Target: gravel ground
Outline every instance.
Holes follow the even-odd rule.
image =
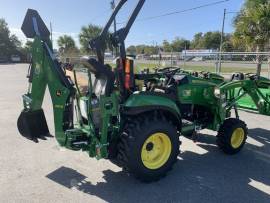
[[[25,92],[27,85],[25,76],[27,69],[26,65],[12,65],[0,65],[0,81],[1,85],[0,92],[0,108],[1,112],[0,121],[0,202],[113,202],[117,203],[124,202],[240,202],[270,202],[270,117],[244,112],[240,112],[242,118],[248,124],[249,130],[248,142],[243,150],[235,156],[227,156],[218,149],[215,143],[214,132],[202,131],[196,144],[185,138],[181,138],[183,142],[179,159],[174,168],[165,178],[158,182],[149,184],[143,184],[129,176],[107,160],[97,160],[89,158],[86,153],[69,151],[58,147],[55,138],[50,138],[37,144],[22,138],[17,131],[16,122],[22,107],[21,95]],[[44,107],[50,131],[54,132],[50,97],[46,95]]]

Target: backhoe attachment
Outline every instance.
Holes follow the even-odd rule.
[[[18,119],[17,124],[18,129],[21,135],[33,141],[38,142],[38,138],[44,139],[46,136],[50,135],[46,120],[44,113],[42,109],[33,110],[31,103],[32,103],[30,85],[33,81],[34,71],[36,71],[34,66],[30,65],[29,70],[28,76],[29,82],[29,89],[27,94],[23,96],[24,104],[24,109],[21,113]],[[45,41],[49,40],[50,33],[47,28],[45,24],[42,20],[36,10],[28,9],[27,13],[23,22],[22,28],[21,28],[26,37],[30,38],[34,38],[38,36]]]
[[[19,117],[17,123],[18,129],[21,135],[38,143],[38,139],[44,139],[50,135],[45,116],[42,107],[43,100],[46,88],[48,86],[52,100],[54,113],[55,122],[56,138],[60,145],[64,145],[66,141],[66,137],[64,131],[73,127],[73,101],[75,90],[71,81],[65,74],[64,71],[54,56],[50,37],[50,33],[36,10],[29,9],[28,10],[21,28],[26,37],[34,39],[32,47],[32,60],[29,69],[27,79],[28,77],[29,87],[27,93],[23,95],[23,100],[24,108]]]

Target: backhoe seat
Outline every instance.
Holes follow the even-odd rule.
[[[94,74],[96,79],[95,80],[93,86],[93,91],[96,95],[98,97],[101,95],[111,96],[109,95],[113,92],[115,76],[111,69],[112,68],[108,65],[104,65],[93,58],[87,59],[83,58],[85,59],[81,59],[81,63],[82,63],[88,68],[90,72]]]
[[[237,73],[233,73],[231,77],[230,81],[239,80],[244,80],[245,78],[245,77],[244,73],[238,72]]]

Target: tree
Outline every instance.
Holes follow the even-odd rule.
[[[136,48],[136,53],[139,54],[145,54],[145,46],[147,45],[137,45]]]
[[[190,43],[191,42],[183,38],[176,37],[172,42],[171,45],[173,51],[176,52],[181,52],[186,49],[189,49]]]
[[[170,44],[167,40],[164,40],[163,43],[163,50],[166,52],[171,52],[172,50],[172,48]]]
[[[219,49],[220,45],[220,43],[221,33],[219,32],[209,32],[205,33],[203,37],[202,46],[207,49]]]
[[[136,50],[136,46],[131,46],[127,48],[127,52],[132,55],[136,55],[137,51]]]
[[[75,43],[74,39],[71,36],[65,35],[58,37],[57,43],[59,47],[59,52],[62,54],[66,54],[72,51],[73,50],[77,49]]]
[[[0,56],[7,57],[7,58],[10,57],[11,54],[15,54],[21,46],[21,43],[15,35],[11,35],[9,30],[8,25],[4,19],[0,19]]]
[[[30,41],[28,39],[24,46],[24,49],[29,53],[30,53],[33,45],[33,41]]]
[[[234,44],[244,44],[247,50],[256,50],[256,52],[260,52],[265,50],[265,46],[269,44],[270,34],[269,29],[270,31],[270,4],[269,0],[246,0],[246,1],[239,14],[235,17],[234,21],[235,31],[233,36],[233,40]],[[262,58],[257,54],[257,74],[260,74],[261,70],[261,62]]]
[[[191,48],[195,49],[198,48],[196,49],[200,48],[203,48],[202,45],[203,38],[203,34],[204,33],[200,32],[195,34],[191,43]]]
[[[22,47],[22,43],[18,38],[16,35],[11,35],[10,37],[10,41],[13,46],[15,49],[21,47]]]
[[[94,39],[101,33],[102,29],[100,26],[92,25],[94,24],[90,24],[87,26],[83,26],[79,35],[80,43],[82,47],[83,52],[90,52],[89,45],[90,40]],[[105,50],[108,47],[106,46],[102,48]],[[108,40],[108,37],[107,38]]]
[[[33,43],[33,41],[31,41],[27,40],[27,41],[23,47],[21,48],[20,49],[21,56],[22,60],[26,62],[30,62],[31,60],[31,54]]]
[[[144,47],[145,54],[151,55],[155,55],[158,54],[158,47],[156,46],[150,46],[148,45]]]
[[[221,33],[217,31],[214,32],[210,31],[205,33],[200,32],[195,34],[191,43],[191,45],[190,47],[194,49],[219,49],[220,45],[220,41]],[[229,34],[225,34],[223,45],[224,50],[233,50],[235,47],[234,48],[232,44],[231,35]]]

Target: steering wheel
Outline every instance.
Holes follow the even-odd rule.
[[[257,74],[253,73],[246,73],[245,76],[252,80],[255,80],[259,78],[259,76]]]
[[[164,68],[159,68],[155,69],[157,73],[163,73],[170,70],[170,67],[166,67]]]

